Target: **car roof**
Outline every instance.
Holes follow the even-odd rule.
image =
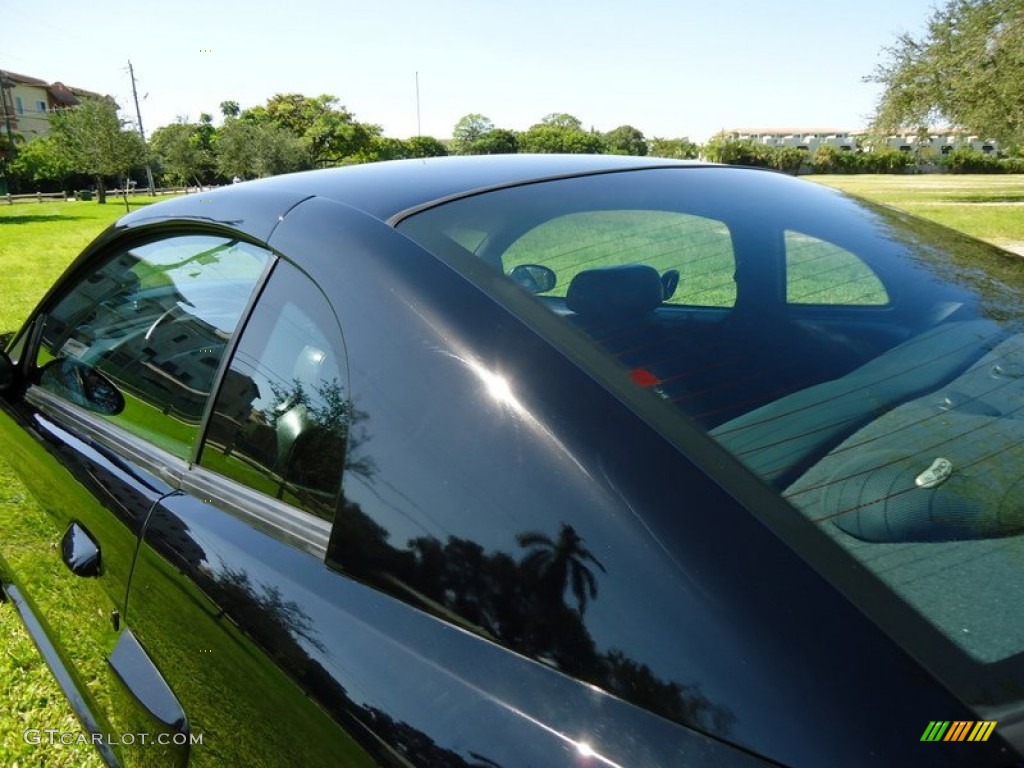
[[[644,158],[609,155],[509,155],[453,156],[382,162],[285,175],[254,182],[263,185],[306,192],[344,202],[383,220],[409,209],[473,191],[573,175],[588,174],[643,168],[693,164],[659,158]]]
[[[228,186],[212,191],[175,198],[128,214],[119,221],[119,226],[136,226],[143,223],[181,218],[211,220],[232,225],[257,236],[270,229],[289,208],[310,197],[324,197],[349,205],[385,222],[403,212],[448,198],[488,189],[568,176],[594,174],[646,168],[703,165],[690,161],[608,155],[511,154],[482,156],[454,156],[379,162],[289,174]]]

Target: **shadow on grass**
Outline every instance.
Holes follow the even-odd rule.
[[[20,215],[6,216],[0,215],[0,224],[18,224],[60,221],[78,220],[88,217],[60,214],[30,214],[26,215]]]
[[[1024,192],[1010,192],[997,195],[987,194],[962,194],[943,196],[939,199],[944,202],[975,203],[989,203],[993,204],[1014,203],[1024,203]],[[928,201],[922,199],[921,203],[928,202]]]
[[[149,200],[134,200],[129,197],[129,207],[134,208],[145,207],[164,200],[173,199],[173,196],[168,196],[157,199]],[[115,202],[123,207],[124,203],[123,198],[117,197],[116,199],[108,198],[108,204]]]

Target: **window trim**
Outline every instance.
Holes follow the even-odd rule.
[[[64,399],[38,385],[32,384],[26,391],[24,400],[63,427],[68,428],[110,450],[154,475],[175,488],[179,487],[181,477],[188,468],[187,461],[147,441],[143,438],[117,425],[98,417],[87,410]]]
[[[207,445],[210,430],[222,387],[230,369],[230,364],[250,325],[256,303],[260,301],[269,288],[274,276],[278,271],[277,264],[283,261],[287,266],[279,271],[293,270],[318,292],[333,319],[341,345],[339,359],[346,390],[351,392],[351,375],[348,357],[348,350],[343,327],[334,304],[325,290],[306,270],[290,259],[280,257],[275,262],[275,266],[266,276],[259,288],[253,295],[252,306],[247,308],[244,322],[240,322],[235,334],[226,347],[226,351],[200,423],[200,431],[190,463],[194,469],[202,469],[206,472],[242,487],[262,499],[268,499],[327,523],[329,531],[334,524],[334,517],[344,497],[344,487],[348,469],[343,462],[340,470],[332,513],[329,519],[274,498],[240,481],[217,472],[201,463],[203,452]],[[348,456],[351,443],[351,432],[346,432],[344,457]],[[326,555],[326,538],[324,544]]]
[[[121,427],[110,423],[34,384],[26,391],[25,400],[60,426],[103,447],[164,481],[174,489],[202,499],[210,498],[223,511],[322,559],[326,556],[327,544],[332,523],[260,493],[217,473],[179,458]]]
[[[279,540],[284,541],[315,556],[323,562],[325,558],[333,520],[326,520],[261,492],[200,465],[191,465],[182,477],[179,490],[199,499],[207,499],[216,504],[218,508]]]
[[[211,383],[211,388],[200,417],[196,435],[189,458],[190,465],[198,466],[201,449],[206,440],[215,405],[229,367],[229,363],[233,358],[241,338],[262,295],[281,257],[268,246],[262,246],[270,253],[270,257],[254,287],[246,304],[241,313],[234,332],[228,340]]]
[[[90,245],[42,300],[30,321],[33,330],[20,354],[26,381],[33,382],[40,369],[36,364],[42,339],[43,328],[50,309],[70,294],[88,272],[90,266],[108,259],[113,253],[123,253],[133,248],[180,237],[202,236],[227,238],[259,248],[268,254],[267,262],[253,286],[248,299],[241,312],[234,331],[225,344],[224,352],[211,381],[211,389],[197,424],[196,435],[185,460],[190,464],[195,463],[205,435],[215,396],[222,384],[227,362],[233,355],[242,331],[245,327],[281,255],[267,244],[227,228],[194,226],[189,224],[156,230],[149,228],[142,232],[133,232],[98,245]]]

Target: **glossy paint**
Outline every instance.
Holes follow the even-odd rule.
[[[335,242],[337,255],[309,248],[304,264],[323,284],[341,260],[348,280],[329,282],[349,352],[354,403],[366,414],[359,450],[377,468],[374,477],[347,477],[327,562],[439,616],[478,617],[470,629],[682,722],[793,765],[835,761],[835,744],[853,765],[884,754],[912,761],[920,745],[895,743],[894,732],[917,730],[913,712],[930,706],[959,707],[891,643],[721,487],[742,491],[747,473],[697,430],[677,436],[721,482],[716,484],[623,403],[468,281],[454,279],[449,267],[386,232],[368,218],[314,200],[295,210],[275,234],[274,246],[287,253],[301,253],[302,243]],[[530,588],[509,589],[514,564],[530,554],[522,535],[536,531],[556,545],[570,528],[605,569],[590,565],[600,589],[581,621],[508,629],[479,606],[495,612]],[[456,578],[463,567],[475,573],[491,568],[505,576],[491,595],[481,586]],[[606,665],[621,654],[645,684],[609,680]],[[502,294],[502,282],[486,269],[474,275],[490,294]],[[849,693],[825,712],[819,704],[838,688]],[[770,509],[770,494],[753,486],[746,495]],[[665,687],[689,693],[681,701],[658,700]],[[899,679],[898,691],[879,702],[878,693]],[[540,615],[554,617],[558,608],[549,601]],[[802,735],[810,722],[822,741]],[[859,710],[873,713],[857,727]],[[878,729],[876,715],[894,728]],[[464,593],[445,594],[461,583]]]
[[[930,719],[979,719],[791,546],[808,541],[850,579],[868,578],[855,561],[808,526],[785,522],[784,502],[694,425],[660,418],[664,405],[638,391],[589,346],[482,264],[442,262],[383,221],[435,197],[547,175],[624,169],[644,162],[589,159],[392,166],[290,177],[218,192],[207,201],[186,198],[124,218],[68,273],[72,278],[118,240],[190,227],[212,232],[238,231],[300,266],[331,300],[343,332],[357,417],[351,425],[342,500],[333,522],[297,512],[189,462],[171,459],[32,386],[18,387],[0,398],[0,437],[43,510],[36,518],[0,520],[0,569],[58,651],[99,728],[180,732],[183,725],[166,696],[140,696],[146,663],[161,677],[200,745],[116,751],[116,760],[139,765],[711,766],[1012,765],[1020,758],[999,734],[980,744],[921,744],[920,734]],[[102,566],[95,578],[72,575],[54,545],[76,523],[100,549]],[[579,589],[537,577],[556,563],[575,574]]]
[[[140,529],[151,504],[170,488],[159,479],[127,461],[125,454],[111,450],[80,428],[81,421],[68,415],[62,404],[41,393],[31,393],[14,408],[0,410],[0,431],[8,460],[18,471],[37,504],[20,510],[4,504],[2,558],[24,597],[25,609],[32,612],[68,668],[68,681],[75,686],[76,698],[94,716],[101,733],[158,733],[142,707],[134,704],[107,661],[119,638],[112,619],[114,612],[122,613]],[[63,562],[61,543],[66,531],[76,525],[87,531],[101,554],[99,573],[79,576]],[[124,761],[139,761],[142,751],[133,758],[129,754],[140,746],[110,746],[110,751]],[[151,757],[168,752],[158,747],[145,751]]]

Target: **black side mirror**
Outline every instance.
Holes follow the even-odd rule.
[[[537,294],[549,291],[556,286],[556,273],[551,269],[542,265],[530,264],[522,264],[515,267],[509,272],[509,277],[530,293]]]
[[[91,411],[107,415],[116,415],[124,411],[125,401],[123,396],[112,382],[95,368],[79,361],[67,357],[49,361],[40,371],[40,385],[69,401]]]

